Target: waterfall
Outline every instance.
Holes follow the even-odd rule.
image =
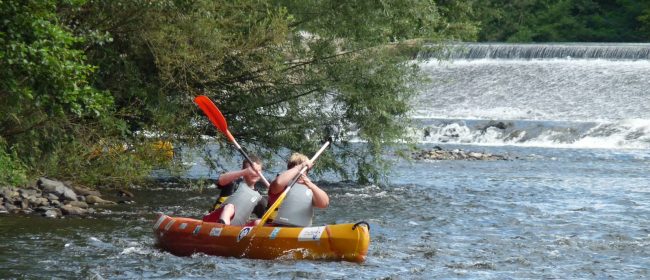
[[[412,105],[414,109],[413,118],[418,120],[421,125],[416,131],[424,142],[487,145],[535,145],[565,147],[650,149],[650,58],[650,44],[501,44],[459,44],[435,53],[422,53],[421,55],[439,56],[444,51],[450,59],[442,61],[432,60],[420,63],[421,69],[432,81],[422,89]],[[509,124],[505,127],[489,127],[492,122]]]
[[[567,58],[576,59],[597,59],[620,60],[631,60],[650,59],[650,44],[636,43],[618,43],[614,44],[592,43],[564,43],[542,44],[518,44],[496,43],[466,43],[462,44],[452,44],[441,48],[432,46],[427,51],[423,51],[418,55],[422,58],[478,59],[521,59],[525,60],[536,59],[563,59]]]

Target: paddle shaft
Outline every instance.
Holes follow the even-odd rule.
[[[253,168],[253,162],[237,142],[228,129],[228,126],[224,116],[212,101],[208,97],[203,95],[199,95],[193,100],[206,115],[213,125],[227,137],[229,141],[233,143],[238,151],[243,155],[245,159],[253,169],[260,177],[266,186],[267,188],[271,185],[261,172]]]
[[[293,186],[299,179],[302,174],[308,169],[305,165],[300,171],[293,179],[287,187],[282,193],[261,218],[259,223],[257,226],[259,227],[264,225],[270,216],[277,207],[281,204],[288,193]],[[309,161],[313,163],[328,146],[330,143],[328,140],[317,152]]]

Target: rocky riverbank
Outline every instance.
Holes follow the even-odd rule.
[[[412,153],[412,158],[416,160],[509,160],[509,158],[505,156],[501,155],[496,155],[488,153],[466,151],[460,150],[462,149],[445,150],[438,146],[437,146],[430,150],[424,150]]]
[[[103,199],[99,191],[58,181],[45,178],[40,178],[34,186],[24,187],[25,188],[0,187],[0,213],[29,214],[37,214],[49,218],[58,218],[69,215],[76,216],[84,216],[95,213],[94,207],[112,205],[116,204],[115,202]]]

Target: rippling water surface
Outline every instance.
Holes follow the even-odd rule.
[[[240,279],[253,277],[274,278],[344,279],[353,278],[471,278],[494,279],[521,278],[649,278],[650,270],[650,152],[646,150],[627,151],[552,149],[521,147],[464,147],[470,149],[506,154],[519,159],[508,161],[466,161],[402,162],[396,165],[388,186],[361,186],[343,183],[320,182],[331,196],[332,204],[328,209],[316,212],[315,224],[351,222],[365,220],[371,224],[371,243],[368,259],[364,264],[334,262],[249,260],[200,255],[189,257],[177,257],[154,248],[151,226],[156,211],[181,216],[200,217],[219,191],[212,189],[176,189],[136,190],[136,204],[109,208],[96,218],[51,220],[34,217],[0,217],[0,278],[77,278],[100,279],[133,278],[209,278]]]
[[[371,243],[367,261],[362,264],[336,262],[248,260],[201,255],[177,257],[155,249],[152,228],[156,211],[178,216],[201,217],[219,191],[207,188],[136,189],[136,204],[107,208],[95,218],[50,220],[41,218],[0,216],[0,278],[116,279],[137,278],[244,279],[257,278],[342,279],[610,279],[650,279],[650,97],[648,93],[650,68],[648,60],[629,60],[619,56],[580,60],[537,57],[513,57],[509,54],[529,53],[529,49],[561,54],[567,46],[499,45],[489,47],[489,51],[505,49],[506,59],[457,60],[452,63],[426,63],[421,66],[435,83],[422,91],[415,106],[418,127],[412,130],[426,149],[435,146],[509,155],[510,161],[441,161],[399,162],[393,169],[386,186],[360,186],[325,177],[319,183],[331,196],[330,208],[316,212],[315,225],[367,220],[371,227]],[[202,151],[193,151],[184,161],[195,164],[187,176],[192,178],[214,176],[198,159]],[[623,50],[631,46],[588,45],[589,49]],[[576,44],[571,50],[583,48]]]

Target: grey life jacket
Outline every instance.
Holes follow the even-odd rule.
[[[258,202],[262,197],[258,192],[254,190],[247,186],[245,182],[240,182],[236,191],[221,205],[232,204],[235,206],[235,215],[231,221],[231,225],[243,225],[247,223],[250,216],[254,208]]]
[[[296,183],[287,194],[281,205],[275,218],[273,223],[290,226],[305,227],[311,226],[314,211],[313,210],[313,204],[312,200],[313,194],[311,190],[306,186],[302,184]]]

